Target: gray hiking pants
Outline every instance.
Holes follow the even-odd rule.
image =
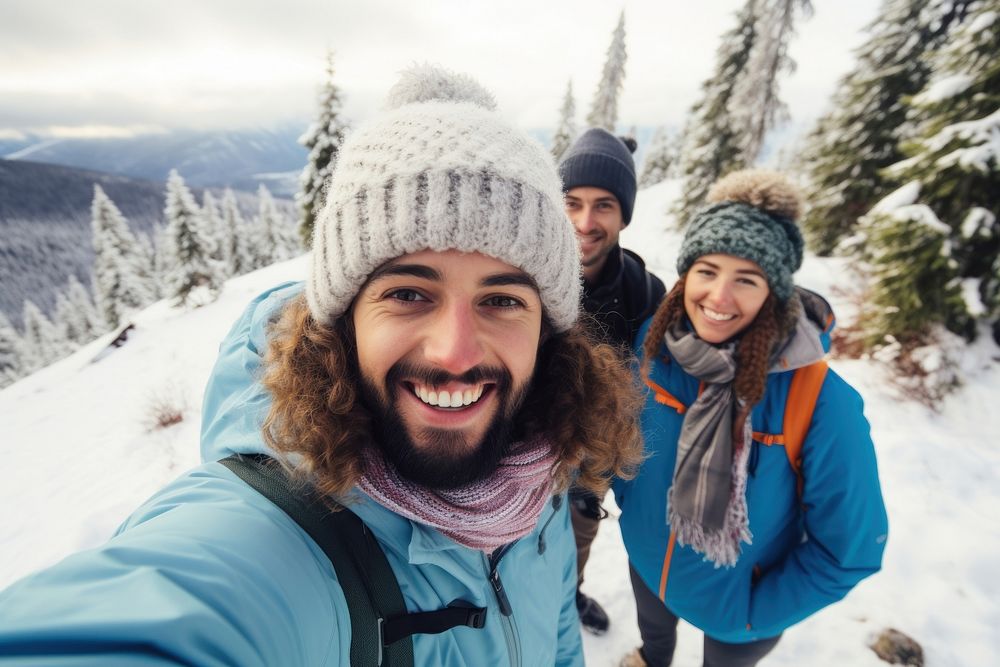
[[[629,571],[636,603],[639,629],[642,641],[641,653],[649,667],[667,667],[671,664],[676,644],[678,619],[646,585],[630,564]],[[780,640],[780,636],[747,643],[725,643],[704,635],[704,667],[752,667],[772,650]]]

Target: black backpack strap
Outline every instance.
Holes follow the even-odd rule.
[[[219,461],[295,520],[324,551],[334,568],[348,604],[352,630],[351,665],[385,665],[396,667],[415,664],[411,636],[416,633],[439,633],[461,625],[479,629],[484,628],[486,610],[457,600],[443,610],[408,614],[397,580],[380,545],[361,520],[348,510],[333,511],[319,500],[309,500],[304,487],[293,489],[285,471],[278,462],[265,455],[233,455]]]
[[[263,455],[234,455],[219,461],[248,484],[284,511],[302,527],[331,560],[348,605],[352,630],[350,665],[414,665],[412,640],[400,641],[386,647],[381,636],[386,618],[406,614],[406,608],[395,577],[380,546],[358,517],[348,510],[333,511],[318,501],[309,501],[304,493],[293,493],[286,473],[277,461]]]

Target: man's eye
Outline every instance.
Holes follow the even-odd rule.
[[[426,301],[427,299],[423,295],[416,291],[411,289],[398,289],[389,293],[386,297],[399,301],[409,302]]]
[[[523,307],[523,303],[518,299],[508,296],[494,296],[488,298],[485,303],[490,307],[508,309]]]

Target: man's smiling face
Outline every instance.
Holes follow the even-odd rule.
[[[542,308],[537,289],[525,273],[508,264],[484,255],[451,250],[410,253],[387,263],[374,272],[355,300],[352,313],[363,399],[372,413],[374,434],[385,456],[406,478],[433,488],[455,488],[490,475],[509,446],[514,418],[526,395],[535,365],[541,336]]]

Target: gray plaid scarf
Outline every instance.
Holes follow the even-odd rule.
[[[665,332],[665,341],[671,356],[686,372],[705,383],[704,391],[686,411],[679,438],[673,482],[667,498],[668,520],[682,545],[689,545],[718,566],[734,566],[740,554],[740,541],[751,543],[745,494],[749,446],[740,446],[734,458],[733,420],[740,407],[732,384],[736,370],[733,346],[716,347],[702,340],[681,321]],[[749,415],[745,414],[742,443],[749,444],[751,435]]]

